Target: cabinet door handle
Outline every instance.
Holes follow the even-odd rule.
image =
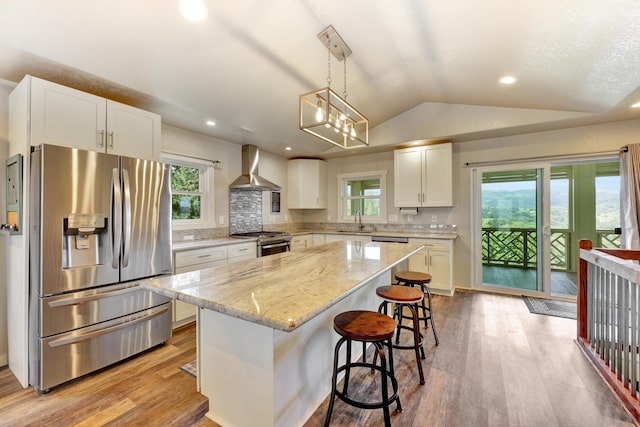
[[[114,148],[114,131],[110,131],[108,134],[110,142],[109,144],[109,148],[112,149]]]
[[[212,256],[211,254],[208,254],[204,255],[200,255],[196,258],[201,259],[207,258]]]
[[[422,202],[421,201],[421,194],[419,191],[418,196],[418,203]]]
[[[104,148],[105,130],[103,129],[99,131],[98,132],[99,137],[98,142],[98,147],[100,148]]]
[[[422,200],[423,204],[425,200],[425,195],[426,194],[422,193]]]

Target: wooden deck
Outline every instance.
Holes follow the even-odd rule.
[[[434,306],[440,344],[436,347],[430,330],[426,335],[427,356],[423,363],[426,385],[419,385],[412,351],[396,352],[396,366],[400,383],[403,413],[392,413],[393,426],[431,426],[633,426],[633,421],[601,379],[575,343],[576,320],[530,314],[521,298],[473,292],[457,291],[454,297],[434,296]],[[7,368],[0,368],[0,426],[46,425],[51,426],[85,425],[90,426],[216,426],[203,416],[208,404],[195,390],[195,379],[179,370],[179,366],[195,357],[194,327],[188,327],[177,332],[166,345],[110,368],[60,386],[47,395],[39,396],[31,389],[23,390]],[[357,410],[338,400],[335,405],[332,426],[381,426],[382,410]],[[326,401],[305,425],[311,427],[323,425],[327,405]],[[363,378],[361,390],[367,390],[371,385],[369,378]]]

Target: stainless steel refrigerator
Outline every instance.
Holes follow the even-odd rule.
[[[171,299],[137,287],[136,279],[172,273],[170,167],[161,163],[51,145],[40,145],[31,154],[30,264],[29,355],[29,383],[40,392],[109,365],[168,340],[171,336]]]

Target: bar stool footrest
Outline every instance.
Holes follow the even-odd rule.
[[[373,402],[363,402],[352,399],[337,389],[335,395],[345,402],[352,406],[363,409],[379,409],[390,405],[398,399],[398,384],[396,379],[387,370],[386,375],[391,382],[391,386],[394,391],[393,394],[388,397],[388,402],[386,403],[381,401]],[[344,365],[338,368],[338,373],[347,369],[348,368],[356,368],[354,367],[368,368],[372,370],[376,370],[381,373],[383,369],[379,366],[370,363],[354,362],[348,366]],[[402,407],[397,407],[395,412],[402,413]]]

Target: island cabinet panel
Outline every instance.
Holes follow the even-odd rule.
[[[292,236],[290,244],[291,251],[298,250],[310,247],[313,245],[313,240],[312,235],[308,235]]]
[[[174,273],[176,274],[199,270],[224,265],[256,258],[257,254],[256,242],[252,241],[243,243],[226,245],[221,245],[189,250],[182,251],[174,253]],[[195,320],[196,312],[196,306],[185,302],[173,299],[173,327],[175,328],[191,322]]]
[[[452,174],[452,143],[433,145],[394,150],[394,206],[399,207],[453,207]]]
[[[97,151],[150,160],[160,160],[161,117],[157,114],[51,82],[27,75],[20,84],[28,86],[27,94],[31,115],[31,145],[38,145],[44,143],[88,150]]]
[[[410,239],[410,242],[423,244],[426,247],[418,253],[410,257],[408,263],[409,270],[427,273],[432,276],[432,280],[429,286],[433,293],[441,294],[450,296],[454,294],[452,264],[453,256],[453,240],[419,239]]]
[[[209,398],[209,412],[205,415],[218,424],[225,426],[280,427],[295,427],[303,425],[330,393],[333,351],[339,337],[333,330],[333,318],[339,313],[350,310],[377,310],[380,300],[375,293],[376,287],[389,284],[391,272],[387,271],[371,280],[364,286],[291,332],[277,330],[203,308],[199,308],[198,334],[200,341],[198,364],[201,393]],[[362,345],[353,345],[352,358],[357,359],[361,356]],[[340,357],[344,360],[346,352],[344,345]]]
[[[327,209],[327,167],[325,161],[317,159],[295,159],[287,161],[288,171],[288,185],[287,192],[288,196],[287,201],[289,209]]]

